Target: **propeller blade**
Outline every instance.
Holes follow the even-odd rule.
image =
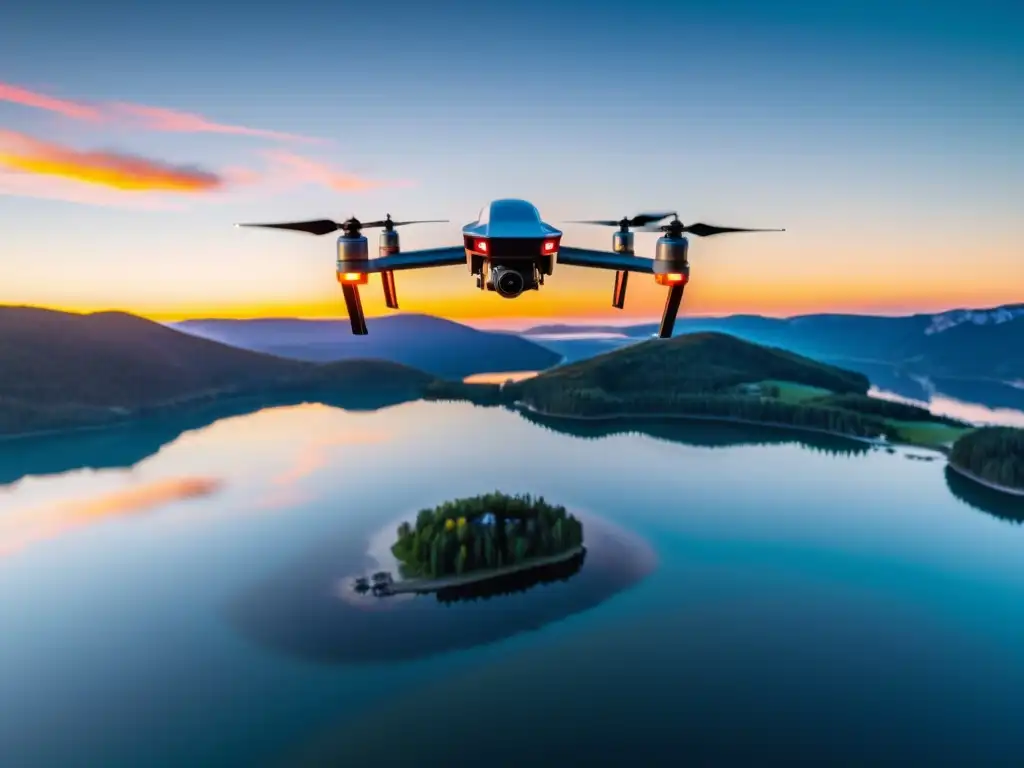
[[[630,221],[629,227],[641,227],[654,222],[660,221],[671,216],[677,216],[676,212],[667,212],[663,213],[643,213],[633,217]]]
[[[670,216],[675,216],[675,212],[666,212],[664,213],[641,213],[631,218],[627,218],[616,220],[579,220],[567,222],[572,223],[588,224],[604,226],[620,226],[624,223],[629,227],[641,227],[654,222],[660,221]]]
[[[362,223],[362,228],[371,228],[384,227],[390,224],[392,226],[403,226],[412,224],[429,223],[448,223],[450,220],[424,220],[394,221],[382,220],[380,221],[375,221]]]
[[[683,226],[682,232],[687,232],[699,237],[704,237],[718,234],[744,232],[778,232],[785,231],[785,229],[757,229],[737,228],[721,227],[700,223]]]
[[[258,223],[236,224],[237,227],[251,227],[272,228],[305,232],[315,235],[324,235],[333,232],[342,228],[340,224],[330,220],[321,219],[302,222],[276,223]]]
[[[574,223],[607,226],[619,226],[620,222],[611,220],[573,220],[566,223]]]

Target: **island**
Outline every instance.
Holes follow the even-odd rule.
[[[355,579],[354,589],[361,594],[372,590],[375,595],[437,592],[561,563],[577,558],[584,552],[582,523],[562,506],[550,504],[542,497],[494,492],[446,502],[432,509],[420,510],[414,523],[404,522],[397,527],[397,539],[391,549],[398,562],[401,579],[396,581],[389,572],[379,571],[369,578]]]
[[[951,447],[948,463],[951,469],[975,482],[1004,493],[1024,497],[1024,429],[1005,427],[981,427],[961,436]]]
[[[498,385],[479,385],[451,382],[429,382],[424,393],[428,399],[468,400],[482,407],[500,405],[565,419],[698,419],[739,422],[829,433],[862,440],[907,444],[942,451],[974,427],[966,423],[937,415],[917,405],[869,396],[870,382],[866,376],[777,348],[752,343],[724,333],[704,332],[641,342],[571,364],[549,369],[530,379]]]

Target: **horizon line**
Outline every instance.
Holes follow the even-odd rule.
[[[455,318],[424,312],[399,312],[366,315],[368,320],[402,316],[417,316],[435,318],[471,327],[484,327],[489,330],[523,330],[538,326],[557,325],[576,327],[603,326],[608,327],[626,327],[658,323],[658,315],[647,318],[636,316],[616,318],[538,317],[471,317]],[[0,304],[0,309],[32,309],[82,315],[117,313],[132,315],[162,325],[169,326],[187,322],[231,321],[271,321],[348,322],[347,315],[328,316],[272,315],[248,317],[186,316],[171,319],[158,319],[143,313],[114,308],[95,310],[71,310],[42,305],[24,304]],[[706,313],[681,315],[679,319],[725,319],[733,317],[758,317],[783,320],[789,320],[805,317],[832,315],[889,318],[904,318],[925,315],[938,315],[954,312],[990,312],[1005,308],[1024,308],[1024,302],[984,307],[954,307],[933,312],[907,312],[896,314],[868,312],[816,312],[788,315],[737,312],[724,314]]]

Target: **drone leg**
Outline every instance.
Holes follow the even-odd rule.
[[[381,275],[386,305],[389,309],[399,309],[398,305],[394,273],[391,269],[381,272]]]
[[[616,272],[614,285],[612,306],[621,310],[624,306],[629,271],[621,270]]]
[[[350,284],[343,284],[342,287],[343,294],[354,335],[367,335],[368,332],[357,286]]]
[[[672,285],[669,289],[664,308],[659,333],[659,338],[667,338],[671,337],[681,301],[683,297],[684,285]]]

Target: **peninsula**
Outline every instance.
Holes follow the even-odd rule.
[[[950,452],[948,462],[951,469],[972,480],[988,487],[1005,493],[1024,497],[1024,429],[1004,427],[982,427],[964,435],[955,442]]]
[[[436,591],[508,575],[533,568],[553,565],[579,555],[583,550],[583,530],[581,522],[563,507],[529,495],[510,495],[496,492],[446,502],[432,509],[420,510],[413,525],[405,521],[397,528],[397,539],[392,547],[403,581],[394,582],[384,574],[375,574],[374,582],[384,594]],[[366,584],[356,583],[357,591],[365,591]]]
[[[546,416],[579,419],[646,418],[684,418],[744,422],[830,433],[859,439],[880,440],[942,450],[971,429],[971,425],[934,414],[918,406],[869,396],[870,381],[862,374],[832,366],[787,351],[749,342],[727,334],[708,332],[642,342],[578,362],[545,371],[530,379],[498,385],[433,382],[427,386],[427,397],[438,399],[466,399],[482,405],[504,405],[528,409]]]

